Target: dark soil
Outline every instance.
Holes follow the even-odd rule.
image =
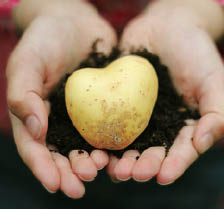
[[[150,61],[156,70],[159,80],[159,92],[158,97],[149,125],[141,135],[129,146],[126,149],[117,151],[107,151],[119,157],[122,155],[125,150],[134,149],[138,150],[140,153],[149,147],[154,146],[164,146],[168,151],[180,129],[185,125],[185,119],[198,119],[199,115],[198,112],[188,109],[183,102],[181,97],[177,95],[169,76],[167,68],[160,64],[159,58],[155,55],[149,53],[145,50],[133,54],[135,54],[144,57]],[[90,145],[84,140],[73,126],[67,114],[64,96],[64,88],[66,80],[69,75],[67,75],[50,97],[50,100],[52,104],[51,113],[49,117],[49,125],[47,137],[47,143],[55,145],[60,153],[67,156],[71,150],[77,149],[80,150],[85,150],[90,153],[95,148]],[[120,56],[120,50],[115,49],[108,57],[98,53],[92,52],[87,59],[80,64],[79,68],[90,67],[103,67],[105,66]]]

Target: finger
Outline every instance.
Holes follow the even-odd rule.
[[[44,73],[44,68],[43,63],[38,58],[35,53],[30,50],[24,46],[21,42],[18,46],[12,55],[9,61],[7,68],[8,92],[8,102],[9,110],[21,120],[29,131],[32,136],[36,139],[40,138],[46,134],[48,122],[48,115],[42,98],[43,94],[42,89],[43,89]]]
[[[91,30],[93,30],[93,31],[89,31],[89,33],[92,33],[92,39],[89,38],[89,34],[87,34],[87,39],[83,39],[86,43],[87,45],[87,40],[89,40],[88,46],[89,44],[90,48],[89,50],[91,50],[91,47],[96,40],[98,40],[97,44],[96,45],[96,51],[105,55],[109,55],[114,47],[117,45],[117,38],[115,30],[102,18],[100,18],[98,22],[92,24],[95,24],[95,27],[91,27]]]
[[[115,168],[115,175],[118,180],[124,181],[129,180],[132,176],[132,171],[135,164],[137,160],[140,155],[138,151],[134,150],[129,150],[125,152],[124,153],[122,157],[118,162]]]
[[[47,100],[44,101],[45,106],[48,116],[49,116],[51,108],[50,102]]]
[[[223,111],[224,101],[223,95],[224,89],[224,72],[219,72],[206,78],[205,82],[202,86],[199,93],[199,104],[200,112],[202,116],[199,122],[196,130],[194,134],[194,144],[199,153],[203,153],[211,147],[217,140],[221,139],[224,135],[224,109]]]
[[[17,146],[18,151],[25,164],[27,165],[36,177],[44,186],[48,191],[54,192],[58,190],[60,185],[60,176],[57,168],[54,161],[53,161],[50,153],[47,148],[42,144],[41,144],[36,141],[34,141],[22,123],[17,117],[12,114],[10,114],[11,119],[12,123],[13,131],[15,142]]]
[[[208,150],[209,148],[213,146],[214,143],[218,140],[223,138],[224,134],[224,116],[214,112],[213,114],[212,112],[207,114],[200,119],[194,135],[194,145],[198,152],[201,154]]]
[[[198,120],[190,119],[186,119],[188,120],[185,120],[186,125],[189,126],[196,126],[198,124]]]
[[[161,168],[157,176],[157,182],[162,185],[164,185],[172,183],[183,174],[188,167],[198,158],[198,154],[194,147],[192,142],[193,134],[195,127],[193,126],[186,126],[181,129],[181,130],[174,142],[174,143],[170,149],[167,156],[162,164]]]
[[[51,153],[54,160],[59,170],[61,179],[60,177],[61,182],[60,183],[61,189],[68,197],[75,198],[80,198],[84,195],[85,191],[85,188],[83,184],[77,176],[73,173],[68,159],[58,153]]]
[[[97,175],[97,168],[94,162],[89,156],[89,155],[86,151],[80,150],[74,150],[70,152],[69,157],[73,172],[82,180],[85,181],[93,181]]]
[[[145,49],[152,53],[155,53],[155,51],[151,42],[151,38],[150,40],[152,30],[151,32],[149,25],[151,25],[150,24],[149,20],[141,16],[137,18],[136,18],[129,23],[125,28],[122,35],[120,43],[120,49],[122,50],[123,54],[127,54],[133,51],[134,52],[138,50]]]
[[[112,155],[110,155],[109,158],[109,163],[106,168],[108,174],[113,182],[119,182],[117,178],[116,179],[115,168],[117,164],[118,164],[119,160],[116,156]]]
[[[107,153],[105,151],[101,150],[93,150],[90,155],[91,158],[94,162],[98,170],[100,170],[104,168],[108,163],[109,161],[109,157]]]
[[[165,148],[163,147],[153,147],[149,148],[143,152],[138,160],[135,165],[132,172],[133,178],[137,181],[144,182],[149,180],[155,176],[159,171],[162,163],[165,157]]]

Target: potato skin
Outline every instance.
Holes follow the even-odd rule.
[[[99,149],[118,150],[123,149],[132,143],[144,130],[148,124],[157,98],[158,90],[158,79],[155,71],[152,65],[144,58],[134,55],[130,55],[117,59],[105,68],[100,69],[90,68],[81,69],[74,72],[67,80],[65,88],[65,97],[67,110],[72,123],[86,141],[93,146]]]

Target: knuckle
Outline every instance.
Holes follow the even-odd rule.
[[[55,155],[57,155],[57,160],[56,161],[61,168],[64,168],[69,167],[69,163],[67,158],[63,156],[59,155],[61,154],[56,153]]]
[[[16,110],[20,109],[22,105],[23,101],[22,99],[17,96],[10,93],[7,95],[7,98],[8,108],[13,112]]]

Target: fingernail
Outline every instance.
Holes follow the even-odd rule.
[[[214,141],[212,136],[211,134],[207,134],[203,136],[200,141],[198,149],[200,153],[204,153],[206,151],[212,146]]]
[[[87,182],[91,182],[95,180],[95,178],[90,179],[86,179],[82,177],[82,176],[78,174],[78,177],[83,181]]]
[[[117,176],[117,180],[120,181],[127,181],[131,179],[131,177],[125,178],[118,178]]]
[[[144,180],[140,180],[133,177],[133,180],[137,182],[142,183],[150,181],[152,178],[149,178]]]
[[[120,183],[123,182],[119,180],[114,178],[111,178],[111,180],[112,182],[118,184],[116,183]]]
[[[86,194],[82,194],[78,196],[78,195],[75,197],[71,196],[67,194],[66,194],[68,198],[75,200],[77,200],[83,198],[83,196]]]
[[[98,171],[102,170],[104,167],[105,166],[97,168]]]
[[[35,139],[38,139],[40,137],[41,131],[41,125],[38,119],[33,115],[29,116],[26,120],[25,124],[28,130]]]
[[[159,185],[164,186],[169,185],[175,182],[173,181],[171,182],[165,183],[161,183],[157,182]]]
[[[89,155],[86,151],[82,150],[72,150],[69,154],[69,158],[74,159],[79,159],[88,158],[89,156]]]
[[[56,191],[52,191],[47,188],[43,183],[42,185],[48,192],[52,194],[56,193]]]

